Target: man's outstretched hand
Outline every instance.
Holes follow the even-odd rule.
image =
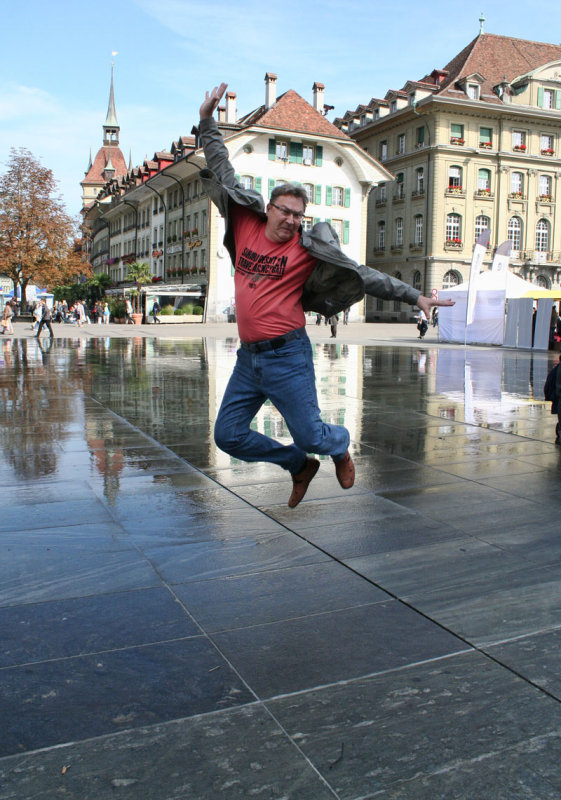
[[[220,87],[215,87],[211,92],[207,91],[205,98],[200,108],[200,119],[211,118],[227,88],[227,83],[221,83]]]
[[[423,311],[428,319],[430,316],[430,311],[432,307],[437,306],[451,306],[455,305],[455,301],[447,299],[448,300],[437,300],[432,297],[422,296],[422,295],[418,297],[416,303],[417,307]]]

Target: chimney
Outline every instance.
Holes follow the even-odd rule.
[[[276,100],[276,88],[277,74],[267,72],[265,76],[266,91],[265,100],[265,105],[266,109],[271,108],[275,104]]]
[[[325,86],[321,83],[315,82],[313,86],[313,106],[315,110],[321,114],[323,114],[324,106],[324,94]]]
[[[236,93],[229,90],[226,94],[226,114],[225,121],[232,124],[236,122]]]
[[[218,122],[223,124],[226,120],[226,108],[223,106],[218,106],[217,111]]]

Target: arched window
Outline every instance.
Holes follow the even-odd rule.
[[[546,289],[550,289],[550,283],[547,277],[543,275],[538,275],[535,280],[536,285],[542,288]]]
[[[522,231],[522,221],[520,217],[514,216],[509,219],[507,230],[508,239],[512,244],[512,251],[521,251]]]
[[[539,175],[539,194],[540,198],[550,200],[552,196],[552,180],[551,176],[547,175]]]
[[[446,241],[448,242],[461,243],[461,215],[454,213],[447,214],[446,223]]]
[[[479,169],[478,174],[478,191],[486,193],[490,191],[491,185],[491,174],[490,170],[486,169]]]
[[[484,230],[490,228],[490,218],[485,215],[478,215],[475,220],[475,240],[482,234]]]
[[[399,247],[403,246],[403,218],[399,217],[395,221],[395,245]]]
[[[524,192],[524,178],[523,173],[519,172],[512,172],[511,177],[511,194],[523,196]]]
[[[414,245],[423,245],[423,215],[419,214],[414,217]]]
[[[381,221],[378,223],[377,242],[377,248],[381,250],[385,249],[385,234],[386,226],[385,221]]]
[[[549,248],[549,225],[548,221],[544,219],[540,219],[536,226],[536,242],[535,249],[539,252],[547,252]]]
[[[462,191],[463,184],[462,183],[462,168],[458,166],[451,166],[449,169],[449,191],[453,191],[458,192]]]
[[[458,285],[461,283],[461,277],[458,272],[453,270],[449,270],[444,276],[442,285],[442,289],[448,289]]]
[[[422,291],[422,279],[421,272],[417,270],[414,274],[413,277],[413,284],[412,282],[413,288],[414,288],[419,291]]]

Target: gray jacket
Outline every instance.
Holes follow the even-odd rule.
[[[300,231],[300,242],[318,262],[303,288],[302,302],[304,310],[318,312],[328,317],[340,312],[363,298],[366,293],[382,299],[394,299],[414,305],[421,293],[408,284],[379,271],[353,261],[341,251],[337,235],[327,222],[319,222],[309,231]],[[230,208],[232,203],[252,209],[266,220],[264,199],[257,191],[244,189],[236,179],[234,170],[229,160],[228,152],[214,118],[200,120],[199,131],[207,165],[200,173],[203,185],[225,219],[226,227],[224,242],[234,265],[236,261],[235,246],[232,227],[230,223]]]

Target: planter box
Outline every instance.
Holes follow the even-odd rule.
[[[203,315],[157,315],[157,319],[162,323],[167,324],[194,323],[202,323]]]

